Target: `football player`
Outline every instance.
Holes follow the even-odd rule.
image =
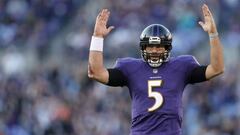
[[[111,31],[114,27],[113,26],[107,27],[107,23],[110,13],[106,8],[102,10],[97,17],[94,31],[90,47],[89,62],[88,75],[90,78],[110,86],[127,86],[129,89],[132,102],[132,118],[131,135],[181,135],[182,113],[182,95],[186,85],[205,81],[223,73],[224,69],[224,64],[222,48],[219,38],[217,29],[212,15],[207,5],[202,5],[202,10],[204,17],[204,21],[198,23],[209,36],[210,42],[210,64],[205,66],[204,65],[200,65],[194,57],[190,55],[184,55],[176,57],[170,57],[170,53],[172,48],[172,34],[167,28],[159,24],[152,24],[144,29],[140,37],[140,50],[142,55],[142,59],[130,58],[124,58],[118,59],[114,68],[105,68],[103,64],[103,40]]]

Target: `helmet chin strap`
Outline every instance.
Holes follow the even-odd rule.
[[[165,53],[161,53],[161,56],[160,54],[158,59],[150,58],[153,57],[158,57],[155,55],[151,55],[151,54],[146,52],[146,50],[141,50],[142,58],[145,62],[147,62],[148,65],[153,68],[157,68],[161,66],[163,63],[168,61],[170,57],[170,52],[168,51],[163,52]]]
[[[148,63],[151,67],[156,68],[162,65],[163,61],[162,59],[156,60],[156,61],[149,59],[148,58]]]
[[[159,59],[155,59],[155,60],[151,58],[151,56],[145,52],[143,56],[144,60],[148,63],[149,66],[153,68],[157,68],[161,66],[163,63],[168,61],[170,56],[170,52],[166,51],[167,52],[162,53],[162,57],[159,57]],[[152,57],[154,57],[153,55]]]

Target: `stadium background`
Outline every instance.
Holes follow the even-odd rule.
[[[152,23],[161,23],[167,26],[173,33],[173,50],[172,55],[189,54],[196,56],[201,64],[207,64],[209,60],[209,44],[208,36],[197,23],[202,18],[201,6],[204,2],[208,4],[214,15],[215,20],[218,26],[219,34],[224,47],[224,53],[226,69],[224,75],[205,83],[187,87],[183,98],[184,106],[184,135],[240,135],[240,129],[240,37],[240,0],[201,0],[197,1],[185,0],[63,0],[0,0],[0,135],[128,135],[130,126],[130,99],[127,89],[107,87],[88,79],[87,74],[88,49],[97,13],[103,8],[108,8],[111,12],[109,23],[117,28],[106,38],[104,50],[105,64],[108,68],[113,66],[116,58],[129,56],[140,57],[138,49],[139,36],[143,28]]]

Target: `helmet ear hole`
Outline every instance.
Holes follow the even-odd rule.
[[[173,50],[172,49],[172,45],[167,45],[169,46],[165,46],[165,49],[169,51]]]

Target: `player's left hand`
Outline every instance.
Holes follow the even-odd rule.
[[[217,33],[217,30],[215,22],[211,13],[207,5],[205,4],[203,4],[202,9],[202,10],[204,17],[204,22],[200,21],[199,22],[199,23],[203,29],[205,31],[209,33],[209,34],[216,33]]]

